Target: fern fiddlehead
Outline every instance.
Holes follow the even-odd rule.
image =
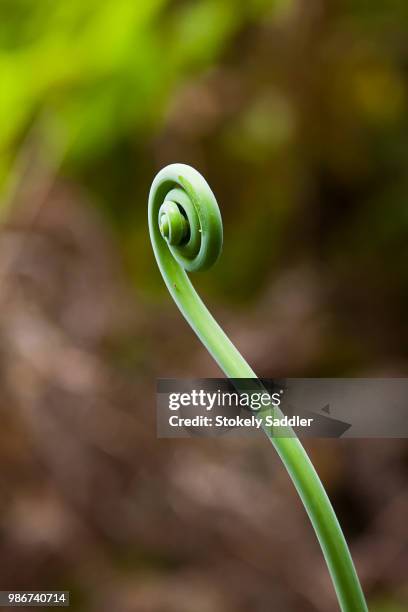
[[[209,352],[229,378],[258,378],[209,312],[189,280],[186,271],[195,271],[208,268],[216,261],[221,252],[223,236],[221,215],[213,193],[204,178],[192,167],[182,164],[173,164],[164,168],[156,175],[150,190],[148,210],[149,230],[154,253],[163,278],[171,295],[185,318]],[[289,437],[274,437],[264,428],[266,434],[278,453],[290,476],[306,509],[320,543],[334,586],[341,610],[345,612],[367,612],[367,606],[346,541],[326,492],[304,448],[294,433]]]

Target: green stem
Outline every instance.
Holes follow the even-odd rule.
[[[204,178],[195,169],[183,164],[173,164],[161,170],[153,181],[149,197],[149,230],[153,248],[161,273],[169,291],[184,317],[228,378],[258,378],[209,312],[192,285],[185,271],[193,271],[208,268],[217,260],[222,248],[222,220],[215,197]],[[304,448],[291,429],[291,437],[275,437],[265,428],[263,429],[278,453],[290,476],[306,509],[316,533],[331,575],[341,609],[345,612],[367,612],[367,606],[345,538],[326,492]]]

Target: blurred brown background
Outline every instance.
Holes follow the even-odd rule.
[[[73,610],[129,612],[336,611],[330,580],[312,528],[279,459],[266,440],[156,440],[154,412],[156,377],[219,376],[220,372],[180,316],[165,289],[152,254],[147,229],[147,195],[152,178],[163,165],[176,161],[191,163],[205,175],[219,200],[224,220],[225,250],[216,268],[193,279],[220,322],[260,376],[405,376],[408,368],[408,205],[407,141],[408,4],[404,2],[313,0],[186,1],[0,0],[0,166],[2,231],[0,237],[0,396],[1,406],[0,459],[0,588],[5,589],[70,589]],[[402,612],[408,608],[407,486],[408,446],[406,440],[310,441],[307,446],[344,527],[372,612]]]

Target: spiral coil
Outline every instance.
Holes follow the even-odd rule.
[[[171,164],[160,171],[152,184],[149,201],[149,219],[150,229],[153,235],[156,248],[161,249],[166,246],[180,266],[189,272],[207,269],[213,265],[222,251],[223,233],[221,215],[215,197],[205,179],[194,169],[184,164]]]

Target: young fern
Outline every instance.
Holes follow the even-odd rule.
[[[221,215],[215,198],[205,179],[192,167],[182,164],[172,164],[162,169],[153,180],[149,196],[148,212],[150,237],[159,268],[169,291],[184,317],[228,378],[258,378],[209,312],[192,285],[185,271],[196,271],[208,268],[217,260],[222,248],[223,235]],[[289,437],[274,437],[265,426],[264,431],[279,455],[295,486],[313,525],[329,569],[341,610],[345,612],[367,612],[367,606],[346,541],[326,492],[304,448],[291,429]]]

